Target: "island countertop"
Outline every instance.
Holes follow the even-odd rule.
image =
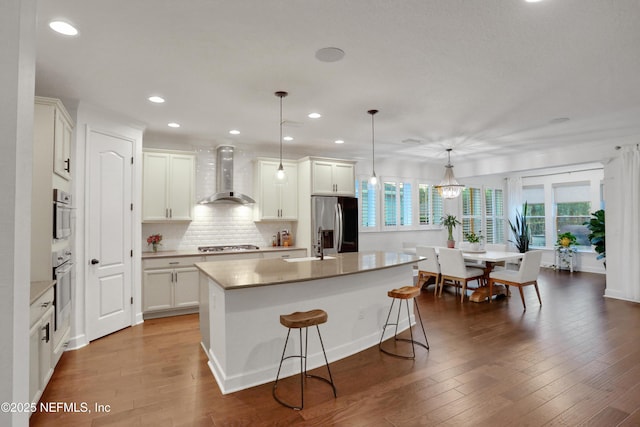
[[[416,256],[402,253],[378,251],[332,254],[321,260],[286,261],[282,259],[256,259],[215,261],[196,263],[195,265],[200,271],[213,280],[225,290],[230,290],[306,281],[335,277],[388,268],[417,262],[420,258]]]

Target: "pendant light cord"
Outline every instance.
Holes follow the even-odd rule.
[[[285,91],[278,91],[274,94],[280,98],[280,142],[280,159],[279,170],[283,170],[282,159],[283,140],[282,136],[283,120],[283,113],[282,115],[283,107],[283,97],[286,97],[289,93]]]
[[[368,110],[368,112],[371,116],[372,139],[372,171],[375,176],[375,140],[374,115],[379,112],[377,111],[379,110],[371,109],[373,110]]]

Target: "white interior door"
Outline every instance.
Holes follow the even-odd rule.
[[[131,309],[132,281],[132,262],[131,251],[133,247],[131,199],[132,189],[132,167],[131,162],[133,141],[91,130],[89,133],[87,146],[89,166],[87,177],[87,186],[89,193],[86,199],[89,203],[87,219],[88,231],[88,277],[86,293],[87,297],[87,333],[90,341],[132,325]]]

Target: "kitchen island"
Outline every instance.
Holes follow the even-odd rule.
[[[221,390],[224,394],[274,381],[286,334],[286,328],[279,323],[279,315],[319,308],[328,312],[328,322],[320,326],[329,362],[338,360],[377,344],[391,302],[387,294],[389,290],[413,283],[413,266],[419,258],[413,255],[391,252],[360,252],[333,255],[322,260],[298,259],[254,259],[197,263],[196,267],[200,270],[200,325],[203,347],[209,360],[208,364]],[[316,334],[310,334],[309,342],[308,370],[324,364]],[[299,364],[293,362],[283,365],[284,376],[298,374]],[[297,332],[293,344],[289,344],[288,351],[299,348]],[[409,326],[406,320],[398,328],[403,331]]]

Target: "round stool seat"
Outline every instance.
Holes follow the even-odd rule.
[[[328,316],[324,310],[319,309],[315,309],[304,312],[296,312],[286,315],[280,315],[280,323],[287,328],[305,328],[311,326],[322,324],[327,322]]]
[[[420,293],[420,288],[412,286],[405,286],[398,289],[394,289],[388,292],[388,296],[392,298],[405,299],[409,299],[417,297]]]

